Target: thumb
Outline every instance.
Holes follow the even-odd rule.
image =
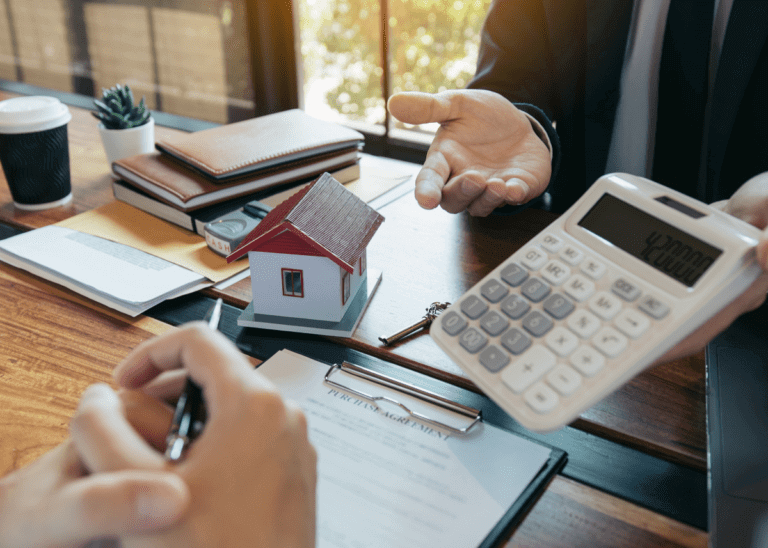
[[[183,516],[190,502],[190,494],[187,486],[181,478],[171,473],[140,471],[133,470],[87,476],[68,485],[59,492],[49,506],[53,511],[45,521],[50,527],[47,544],[82,542],[94,538],[146,533],[171,526]]]
[[[435,94],[420,92],[401,92],[391,95],[387,104],[390,114],[401,122],[411,124],[442,123],[455,118],[456,102],[460,95],[454,91],[446,91]]]

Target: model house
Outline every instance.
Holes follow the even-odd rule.
[[[382,216],[339,183],[330,174],[326,173],[274,208],[227,258],[228,263],[248,254],[253,297],[252,312],[260,322],[240,324],[272,328],[310,332],[323,332],[310,328],[341,322],[352,308],[358,308],[361,315],[369,296],[366,254],[366,248],[383,220]],[[352,305],[356,301],[362,301],[362,307]]]

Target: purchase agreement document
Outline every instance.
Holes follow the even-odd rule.
[[[395,406],[376,405],[323,382],[329,366],[284,349],[262,364],[258,370],[274,382],[284,397],[298,403],[307,415],[310,439],[318,454],[317,518],[317,547],[322,548],[354,548],[413,547],[466,548],[480,545],[547,463],[552,449],[480,421],[465,435],[450,433],[412,418]],[[360,392],[392,397],[420,413],[457,427],[467,418],[372,382],[344,373],[334,373],[333,380]]]

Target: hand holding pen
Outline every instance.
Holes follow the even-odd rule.
[[[113,371],[118,386],[127,388],[136,402],[123,408],[131,416],[137,415],[134,435],[121,438],[127,458],[117,462],[121,469],[140,466],[174,471],[190,489],[190,505],[182,521],[156,535],[120,539],[124,548],[178,546],[252,546],[257,545],[314,547],[315,517],[316,454],[308,440],[306,417],[296,405],[283,399],[273,384],[221,333],[213,331],[201,322],[193,322],[142,343]],[[153,448],[164,444],[172,411],[162,402],[169,396],[179,394],[180,384],[177,376],[169,373],[186,369],[204,393],[207,416],[204,433],[188,445],[195,436],[192,402],[180,404],[189,420],[176,422],[181,429],[176,433],[183,438],[183,424],[189,424],[187,438],[181,445],[182,460],[173,462]],[[115,461],[96,460],[88,468],[97,473],[102,465],[114,465]],[[149,457],[137,464],[139,454]],[[98,446],[101,451],[110,451],[111,447]],[[123,412],[118,407],[112,414]]]
[[[202,431],[205,420],[205,407],[200,386],[189,377],[187,377],[184,389],[177,402],[170,430],[167,436],[165,458],[171,461],[178,461],[183,457],[188,447],[192,442]],[[222,301],[220,297],[209,312],[208,317],[208,325],[212,330],[217,330],[221,314]]]

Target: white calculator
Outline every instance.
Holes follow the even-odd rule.
[[[485,393],[522,425],[533,431],[550,431],[560,428],[639,373],[747,289],[763,273],[754,256],[761,232],[751,225],[650,180],[625,174],[609,174],[597,180],[577,203],[446,309],[432,324],[430,335]]]

